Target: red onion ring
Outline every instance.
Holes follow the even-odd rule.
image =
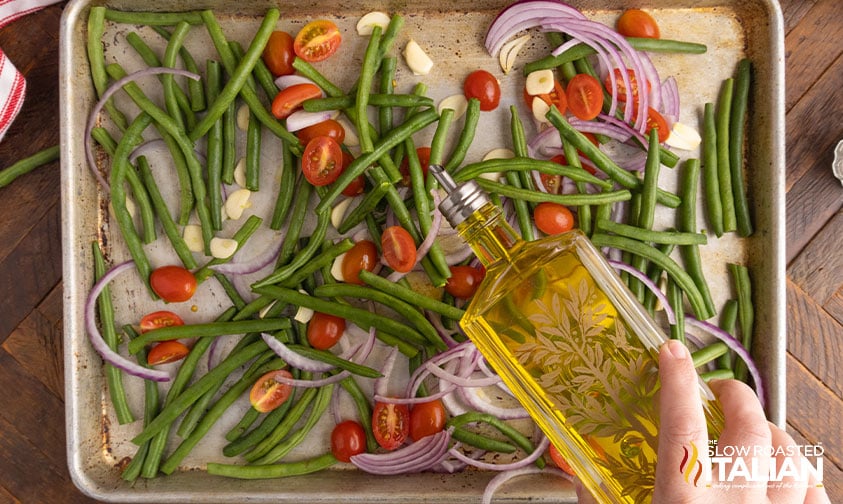
[[[519,469],[504,471],[492,478],[487,485],[482,498],[481,504],[491,504],[493,495],[497,489],[510,480],[516,477],[527,475],[540,473],[545,474],[553,474],[561,477],[569,481],[574,481],[572,476],[559,469],[548,467],[541,469],[537,467],[531,467],[527,466]]]
[[[493,404],[480,398],[477,388],[470,387],[468,388],[460,388],[458,391],[462,399],[470,406],[481,412],[490,414],[502,420],[521,419],[530,417],[529,413],[522,407],[504,408]]]
[[[277,257],[283,245],[283,240],[277,239],[275,244],[269,246],[257,256],[248,262],[237,262],[237,252],[230,262],[210,266],[211,269],[217,272],[229,275],[241,275],[250,274],[260,270],[272,263]]]
[[[199,80],[200,76],[194,73],[178,69],[163,67],[151,67],[130,74],[116,81],[108,87],[94,106],[88,117],[84,134],[85,144],[84,142],[86,160],[90,169],[100,185],[108,192],[110,189],[109,184],[96,168],[96,162],[93,155],[91,133],[96,123],[97,118],[102,109],[110,98],[127,83],[132,82],[142,77],[160,74],[171,74],[184,76],[195,80]]]
[[[285,384],[300,388],[311,388],[320,387],[336,383],[351,375],[350,371],[344,370],[343,371],[334,375],[325,378],[312,380],[305,380],[290,378],[283,376],[274,375],[274,380],[279,383]]]
[[[534,462],[547,450],[550,444],[548,437],[542,436],[542,440],[535,448],[533,452],[523,459],[518,461],[506,464],[497,464],[489,463],[474,459],[465,455],[457,449],[453,448],[448,451],[449,455],[467,464],[481,469],[497,471],[506,471],[520,469]]]
[[[430,373],[447,382],[452,383],[460,387],[483,387],[496,385],[497,383],[501,381],[500,377],[470,378],[460,376],[450,373],[439,367],[429,363],[424,366],[430,371]]]
[[[266,343],[276,354],[287,362],[291,366],[305,371],[316,372],[326,372],[332,370],[335,366],[311,359],[303,356],[291,350],[285,345],[270,334],[262,333],[261,336]]]
[[[424,471],[440,463],[448,453],[448,447],[451,437],[450,430],[444,430],[434,434],[427,436],[408,445],[388,453],[363,453],[351,456],[349,461],[362,470],[369,473],[383,475],[393,475]]]
[[[388,396],[388,381],[396,362],[398,353],[398,347],[392,346],[390,352],[384,360],[384,362],[380,371],[382,376],[376,379],[374,385],[374,389],[375,395],[384,396]]]
[[[134,267],[134,261],[127,261],[112,268],[102,276],[100,280],[96,282],[89,293],[85,304],[84,315],[85,325],[91,344],[104,361],[134,376],[158,382],[165,382],[171,379],[170,375],[166,371],[146,368],[124,357],[110,348],[103,338],[96,323],[96,302],[100,294],[116,276]]]
[[[302,84],[311,84],[316,85],[316,83],[310,79],[306,77],[296,74],[292,74],[288,75],[283,75],[276,78],[274,82],[277,87],[282,90],[293,85]]]
[[[337,111],[332,111],[310,112],[303,110],[297,110],[287,117],[285,125],[288,131],[295,132],[308,127],[325,121],[334,117],[337,113]]]

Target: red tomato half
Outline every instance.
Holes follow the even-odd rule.
[[[297,34],[294,41],[294,53],[307,62],[318,62],[326,59],[335,53],[341,44],[341,35],[336,24],[328,20],[316,20],[306,24]]]
[[[361,285],[365,284],[359,278],[360,270],[373,271],[378,260],[378,254],[376,246],[372,241],[366,240],[361,240],[354,245],[345,255],[342,262],[342,274],[345,282],[350,283]]]
[[[480,109],[484,111],[490,111],[496,109],[500,101],[501,93],[500,86],[497,79],[490,73],[484,70],[476,70],[468,75],[464,83],[464,94],[467,99],[476,98],[480,101]]]
[[[628,37],[651,38],[660,38],[660,31],[658,25],[653,17],[646,12],[638,9],[630,9],[623,12],[617,21],[616,27],[619,34]]]
[[[176,340],[169,340],[160,342],[153,346],[149,351],[147,355],[147,361],[149,365],[157,365],[175,362],[184,358],[189,352],[187,346]]]
[[[283,376],[291,380],[292,374],[286,370],[277,370],[268,372],[260,377],[254,384],[250,391],[250,402],[253,408],[259,412],[264,413],[274,410],[285,402],[291,394],[293,389],[292,385],[279,382],[274,378]]]
[[[485,272],[471,266],[465,265],[450,266],[451,277],[447,281],[444,288],[450,294],[455,297],[462,299],[467,299],[473,296],[485,276]]]
[[[648,111],[646,133],[649,134],[652,129],[656,128],[658,132],[658,140],[660,144],[666,141],[670,134],[670,130],[666,120],[662,115],[653,108],[649,107]]]
[[[349,462],[351,457],[366,451],[366,435],[364,429],[360,423],[352,420],[346,420],[336,425],[332,431],[331,436],[331,451],[335,458],[342,462]]]
[[[353,197],[361,194],[365,191],[366,180],[365,176],[361,174],[350,182],[342,191],[342,194],[349,197]],[[354,160],[353,155],[344,149],[342,152],[343,162],[342,171],[345,171]]]
[[[410,438],[416,441],[424,437],[438,433],[444,429],[446,422],[446,413],[442,401],[437,399],[432,401],[414,404],[410,412],[410,423],[409,432]]]
[[[633,70],[627,69],[627,74],[629,78],[631,89],[631,93],[626,89],[626,85],[624,84],[621,69],[615,68],[613,72],[616,81],[617,91],[617,100],[624,102],[628,101],[628,96],[632,95],[633,103],[637,104],[639,95],[639,84],[635,73]],[[608,74],[604,80],[604,84],[607,91],[612,92],[611,81]],[[648,93],[652,85],[647,81]]]
[[[346,327],[346,323],[345,319],[329,314],[321,312],[315,312],[308,324],[306,333],[308,341],[312,347],[322,350],[326,350],[334,346],[342,336]]]
[[[594,118],[600,113],[603,103],[603,89],[600,82],[595,78],[587,74],[576,74],[569,82],[567,88],[567,96],[568,106],[571,112],[578,118],[584,120],[589,120]]]
[[[330,137],[326,136],[320,136],[314,138],[307,143],[302,159],[302,170],[305,177],[313,186],[324,186],[333,182],[338,178],[342,171],[343,163],[343,156],[341,147],[337,141]]]
[[[556,447],[551,443],[549,449],[549,454],[551,459],[557,467],[568,474],[572,476],[577,476],[573,470],[568,463],[562,456]]]
[[[271,106],[271,113],[278,119],[283,119],[287,117],[300,107],[303,102],[309,99],[318,98],[322,96],[322,92],[320,88],[314,84],[306,83],[301,83],[290,86],[280,91],[273,100]]]
[[[193,273],[183,267],[174,265],[170,265],[157,268],[151,274],[149,279],[152,290],[162,299],[166,302],[181,302],[189,300],[196,290],[197,282]]]
[[[374,436],[379,445],[387,450],[393,450],[401,446],[405,441],[409,435],[410,415],[408,406],[403,404],[393,404],[376,402],[373,413],[372,424]]]
[[[571,230],[574,226],[574,219],[570,210],[566,207],[557,203],[549,202],[541,202],[534,208],[534,220],[537,228],[541,231],[549,235],[562,233]]]
[[[293,63],[295,56],[293,49],[293,38],[289,33],[282,31],[274,31],[269,38],[262,54],[262,59],[270,71],[275,76],[288,75],[294,73]]]
[[[303,145],[305,145],[314,138],[320,136],[327,136],[333,138],[337,143],[342,144],[345,138],[345,130],[341,123],[333,119],[328,119],[314,125],[306,127],[296,132],[297,136]]]
[[[416,260],[416,248],[414,240],[407,230],[400,226],[391,226],[382,232],[381,241],[381,248],[383,256],[388,266],[394,270],[403,273],[409,272],[415,266]]]
[[[163,310],[150,313],[141,318],[140,325],[140,332],[143,333],[153,330],[165,327],[178,326],[184,325],[183,320],[176,314],[169,311]]]

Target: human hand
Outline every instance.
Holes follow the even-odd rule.
[[[659,400],[660,422],[658,457],[653,504],[698,503],[728,504],[741,502],[787,504],[820,504],[831,503],[823,487],[817,487],[814,480],[801,481],[794,477],[772,482],[717,482],[718,471],[711,472],[711,484],[694,484],[687,482],[680,468],[687,453],[686,448],[693,444],[700,448],[698,455],[703,467],[707,467],[709,442],[700,394],[687,392],[695,389],[698,379],[688,349],[678,341],[670,340],[661,347],[659,355],[659,372],[661,387]],[[776,467],[781,467],[787,457],[799,468],[804,457],[798,450],[788,449],[797,445],[791,436],[767,420],[755,394],[747,385],[735,380],[717,380],[709,384],[721,404],[726,423],[717,442],[718,446],[745,447],[749,453],[775,453]],[[594,504],[593,497],[576,482],[579,504]],[[769,457],[758,457],[759,474],[768,474]],[[783,453],[794,453],[790,458]]]

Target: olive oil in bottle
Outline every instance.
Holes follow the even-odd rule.
[[[577,473],[578,477],[599,501],[605,503],[650,503],[654,486],[658,428],[656,393],[658,389],[657,349],[666,339],[659,327],[628,290],[598,250],[579,229],[529,242],[519,239],[500,211],[473,181],[457,186],[443,168],[433,165],[429,169],[448,193],[439,208],[470,246],[486,268],[486,275],[459,324],[535,421]],[[723,423],[722,414],[707,385],[699,381],[710,436],[718,436]]]

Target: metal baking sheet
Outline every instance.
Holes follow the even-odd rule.
[[[355,470],[333,469],[321,473],[282,480],[242,481],[210,476],[201,469],[207,461],[221,461],[219,434],[236,422],[237,416],[225,417],[174,475],[128,484],[121,480],[119,468],[135,450],[130,440],[140,425],[118,426],[108,401],[101,360],[89,345],[83,322],[84,301],[93,277],[90,244],[95,241],[103,242],[112,261],[129,258],[111,223],[106,199],[96,186],[85,162],[82,131],[95,99],[85,50],[87,16],[90,6],[103,4],[120,10],[171,11],[213,8],[229,38],[247,44],[270,2],[160,0],[132,1],[71,0],[65,9],[61,27],[61,93],[67,454],[71,477],[83,492],[98,499],[117,502],[476,502],[493,473],[471,470],[451,475],[430,473],[378,478]],[[619,10],[633,6],[654,10],[664,37],[706,43],[709,52],[695,56],[652,55],[660,74],[677,78],[682,99],[681,122],[698,125],[703,102],[716,100],[719,83],[733,72],[739,57],[750,56],[754,65],[748,145],[748,189],[757,231],[750,239],[724,238],[702,249],[709,279],[723,279],[712,285],[717,304],[730,295],[725,261],[748,263],[754,282],[756,335],[753,348],[767,386],[768,418],[783,426],[785,417],[784,99],[783,20],[776,0],[678,0],[667,2],[608,0],[572,2],[591,17],[609,23]],[[278,26],[293,31],[307,21],[318,18],[334,19],[343,31],[344,41],[338,61],[349,61],[349,65],[327,65],[319,68],[346,89],[352,76],[344,68],[358,68],[365,42],[353,29],[357,19],[373,9],[402,14],[408,19],[395,47],[399,49],[412,37],[431,55],[436,65],[429,76],[413,76],[401,62],[396,79],[400,92],[408,92],[416,82],[424,82],[435,99],[460,92],[462,79],[472,69],[485,67],[501,79],[504,99],[498,112],[483,115],[477,142],[467,160],[477,159],[489,148],[508,144],[508,105],[519,100],[523,79],[518,68],[506,76],[481,46],[487,25],[508,2],[499,0],[470,0],[398,2],[347,0],[326,9],[323,2],[308,0],[277,4],[283,14]],[[576,502],[572,487],[556,477],[534,476],[514,480],[497,493],[508,502]],[[130,69],[139,62],[125,43],[125,32],[151,33],[148,28],[108,25],[104,39],[105,55]],[[129,280],[115,284],[118,323],[127,323],[153,305],[133,293]],[[223,305],[224,296],[211,290],[192,303],[199,308],[180,312],[187,322],[206,320]],[[213,51],[201,28],[194,30],[185,42],[200,63]],[[662,170],[662,186],[675,188],[675,170]],[[534,34],[529,52],[544,50],[541,34]],[[272,142],[265,142],[265,159],[273,159]],[[166,253],[152,245],[150,255],[163,258]],[[274,174],[265,169],[266,184],[272,183]],[[682,151],[683,158],[699,155]],[[140,387],[129,378],[129,387]]]

